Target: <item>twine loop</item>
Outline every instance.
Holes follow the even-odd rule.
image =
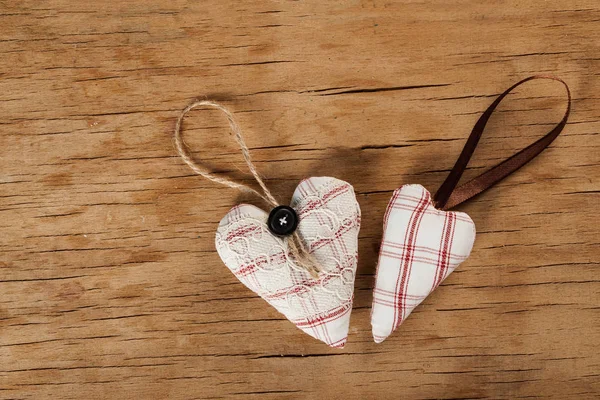
[[[182,110],[176,122],[174,134],[174,141],[175,147],[179,155],[186,164],[197,174],[209,180],[241,191],[253,193],[262,199],[267,203],[274,208],[280,205],[266,185],[252,162],[249,150],[243,138],[242,132],[233,115],[227,108],[220,104],[209,100],[196,100]],[[225,114],[234,137],[240,148],[246,164],[252,175],[262,189],[262,193],[247,185],[235,181],[228,177],[216,174],[212,172],[206,167],[195,162],[191,155],[188,147],[183,140],[181,129],[184,117],[192,110],[201,107],[208,107],[220,110]],[[316,279],[320,270],[316,262],[304,244],[296,230],[291,236],[284,238],[287,242],[289,252],[296,264],[303,268]]]

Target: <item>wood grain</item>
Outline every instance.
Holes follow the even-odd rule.
[[[475,0],[306,2],[270,1],[2,1],[0,8],[0,399],[297,399],[439,399],[598,398],[600,394],[600,241],[599,237],[600,149],[600,5],[594,0],[480,2]],[[313,175],[331,175],[353,183],[363,212],[359,264],[349,342],[344,350],[330,349],[301,332],[234,279],[214,251],[216,222],[243,196],[197,177],[176,157],[171,136],[178,111],[196,97],[219,100],[236,112],[257,164],[275,195],[287,200],[300,179]],[[567,80],[574,94],[572,118],[561,137],[530,165],[462,207],[475,221],[479,232],[472,256],[382,345],[374,345],[370,332],[370,302],[383,213],[392,191],[403,183],[421,183],[434,192],[452,166],[474,122],[495,96],[518,79],[537,73],[553,73]],[[530,83],[512,95],[495,115],[469,169],[470,178],[541,136],[560,117],[565,103],[559,84]],[[220,114],[195,110],[186,121],[186,139],[196,155],[214,168],[247,179],[242,160]]]

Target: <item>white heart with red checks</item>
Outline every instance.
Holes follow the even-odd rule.
[[[298,234],[320,266],[321,272],[318,279],[312,278],[308,272],[295,264],[289,256],[286,240],[272,234],[267,227],[268,214],[259,208],[245,204],[234,207],[221,221],[216,234],[216,248],[223,262],[241,282],[265,300],[304,332],[334,347],[342,348],[347,339],[358,255],[358,236],[360,225],[360,209],[351,185],[338,179],[327,177],[314,177],[301,181],[294,193],[291,204],[299,217]]]
[[[475,225],[467,214],[459,212],[447,212],[436,209],[432,203],[430,194],[422,185],[405,185],[395,191],[386,211],[384,219],[384,230],[377,269],[371,317],[372,331],[375,342],[380,343],[388,337],[431,292],[462,262],[469,256],[475,240]]]

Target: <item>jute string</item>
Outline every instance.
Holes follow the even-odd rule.
[[[182,110],[177,120],[174,133],[174,138],[175,146],[180,157],[194,172],[211,181],[246,192],[252,193],[261,198],[272,207],[276,207],[280,205],[271,193],[253,164],[251,160],[249,149],[245,143],[241,130],[232,113],[222,105],[218,103],[206,100],[196,100]],[[194,161],[187,146],[182,139],[182,130],[181,128],[184,117],[192,110],[200,107],[209,107],[217,109],[224,113],[227,119],[236,141],[240,147],[246,164],[254,178],[262,189],[262,193],[242,183],[233,180],[227,177],[215,174],[206,167],[199,164]],[[299,236],[296,230],[291,236],[286,238],[289,252],[296,264],[305,269],[316,279],[320,270],[312,255],[310,254]]]

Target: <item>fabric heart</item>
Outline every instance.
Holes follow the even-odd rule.
[[[435,209],[430,194],[422,185],[405,185],[395,190],[384,217],[384,232],[378,262],[371,317],[372,331],[375,342],[380,343],[386,339],[433,290],[461,263],[469,256],[475,239],[475,225],[467,214],[459,212],[447,212]]]
[[[267,224],[268,214],[259,208],[245,204],[234,207],[221,221],[216,234],[216,248],[223,262],[242,283],[260,296],[303,331],[333,347],[341,348],[346,344],[353,299],[353,290],[358,257],[358,235],[360,227],[360,209],[351,185],[338,179],[327,177],[312,177],[301,182],[294,193],[291,204],[299,218],[298,233],[321,268],[319,278],[315,279],[304,269],[297,266],[289,255],[286,239],[275,236],[269,230]]]

